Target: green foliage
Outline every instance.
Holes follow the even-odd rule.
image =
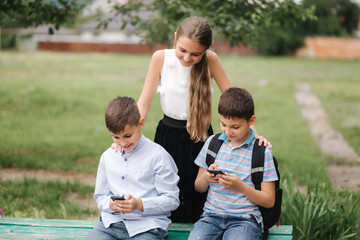
[[[182,20],[190,16],[201,16],[207,18],[217,33],[224,38],[230,41],[231,45],[236,45],[240,43],[246,43],[251,44],[261,36],[262,32],[275,22],[282,26],[292,26],[299,22],[311,17],[312,13],[311,9],[306,9],[299,5],[295,4],[293,0],[286,0],[282,1],[278,0],[270,1],[265,0],[251,1],[234,1],[202,0],[188,1],[170,0],[166,1],[160,0],[147,1],[135,0],[130,0],[125,4],[117,3],[113,3],[114,14],[121,16],[123,22],[122,29],[128,24],[135,26],[135,33],[142,37],[144,42],[148,45],[152,46],[164,43],[172,44],[170,42],[177,27]],[[99,23],[99,27],[107,27],[107,22],[113,19],[109,19]]]
[[[304,24],[300,26],[303,30],[306,35],[311,35],[330,36],[328,35],[338,36],[346,32],[342,28],[340,22],[340,17],[339,13],[335,9],[335,5],[341,0],[331,0],[333,1],[325,0],[318,0],[314,1],[310,0],[303,0],[303,4],[306,6],[315,6],[315,11],[314,13],[317,18],[317,21],[308,21],[304,23]],[[356,9],[356,3],[353,9]],[[345,0],[349,2],[351,0]]]
[[[276,22],[264,32],[263,36],[256,45],[260,54],[265,55],[280,55],[291,54],[303,44],[303,40],[305,36],[350,36],[357,28],[360,12],[360,6],[350,0],[315,0],[303,0],[302,3],[305,8],[310,9],[314,9],[314,14],[316,18],[309,18],[304,21],[298,21],[297,25],[292,27],[280,25]]]
[[[72,23],[80,12],[87,4],[91,0],[84,0],[80,1],[74,0],[4,0],[0,2],[0,26],[7,27],[27,27],[32,26],[36,27],[42,24],[53,24],[57,31],[61,25]],[[49,27],[49,33],[53,33],[53,27]]]
[[[350,34],[355,30],[357,29],[358,25],[359,18],[360,12],[360,7],[358,3],[356,3],[352,0],[332,0],[333,4],[333,8],[335,11],[340,21],[342,28],[346,30],[348,34]]]
[[[318,185],[313,189],[308,187],[306,193],[302,193],[297,189],[289,178],[287,181],[283,181],[282,185],[283,191],[283,203],[282,208],[281,223],[286,224],[290,224],[294,226],[294,239],[302,240],[323,239],[329,240],[342,239],[358,239],[360,234],[358,217],[360,216],[360,206],[358,203],[360,200],[360,194],[350,192],[344,189],[340,191],[332,190],[322,185]]]
[[[304,39],[304,34],[301,29],[299,29],[296,27],[282,27],[275,24],[272,28],[264,32],[261,39],[259,41],[256,46],[259,54],[264,55],[292,55],[296,49],[303,45]]]
[[[0,36],[1,46],[0,44],[0,49],[6,49],[4,48],[10,49],[8,48],[13,48],[15,47],[16,39],[16,35],[14,34],[1,34]]]

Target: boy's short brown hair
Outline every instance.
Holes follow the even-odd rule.
[[[241,88],[233,87],[223,92],[220,98],[218,108],[218,113],[223,116],[227,118],[242,118],[250,122],[251,117],[253,116],[255,111],[254,107],[254,103],[253,99],[251,95],[247,90]]]
[[[124,130],[127,125],[134,126],[138,126],[140,118],[141,118],[139,110],[137,104],[133,98],[127,97],[118,97],[109,102],[105,112],[105,118],[106,126],[110,132],[115,133],[119,133]]]

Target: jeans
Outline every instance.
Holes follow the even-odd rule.
[[[261,224],[257,223],[255,219],[251,218],[235,217],[227,215],[211,214],[203,214],[199,220],[194,224],[194,227],[190,234],[188,240],[235,240],[261,240],[262,236],[262,231]]]
[[[162,240],[167,239],[168,233],[166,230],[158,228],[152,229],[146,232],[140,233],[132,237],[130,237],[127,230],[125,225],[122,221],[111,224],[109,228],[105,228],[103,222],[99,221],[95,227],[88,234],[86,238],[88,240],[110,240],[114,239],[127,240]]]

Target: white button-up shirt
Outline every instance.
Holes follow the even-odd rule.
[[[106,228],[112,223],[123,221],[128,231],[130,237],[154,228],[161,228],[166,230],[171,222],[169,218],[170,212],[176,209],[179,205],[179,190],[177,186],[179,179],[176,165],[169,153],[159,145],[143,136],[133,151],[126,153],[108,148],[102,155],[99,164],[96,180],[95,192],[94,197],[100,210],[103,223]],[[125,214],[113,211],[110,207],[109,202],[110,196],[115,194],[130,194],[136,198],[141,198],[143,205],[143,211],[138,210]]]

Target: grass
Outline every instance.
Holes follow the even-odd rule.
[[[150,55],[123,55],[117,54],[32,52],[22,53],[5,51],[0,54],[1,87],[0,92],[1,117],[0,124],[2,130],[0,134],[0,167],[32,168],[39,169],[88,172],[95,172],[100,154],[110,145],[111,139],[104,125],[103,114],[108,102],[118,95],[128,95],[137,99],[140,94]],[[256,127],[260,134],[268,138],[274,146],[274,153],[278,156],[281,171],[291,173],[300,184],[306,185],[310,176],[318,176],[314,182],[319,181],[329,183],[325,168],[328,158],[321,153],[310,133],[308,124],[302,116],[294,97],[294,87],[297,82],[308,82],[322,101],[329,114],[329,118],[334,127],[343,132],[347,141],[360,155],[359,132],[360,98],[355,89],[360,89],[358,61],[315,60],[309,59],[221,56],[222,62],[234,85],[249,89],[255,97],[257,118]],[[157,94],[144,127],[144,134],[152,139],[158,121],[162,115]],[[216,107],[220,94],[218,88],[214,85],[213,112],[213,126],[216,133],[220,131]]]
[[[72,218],[83,219],[93,215],[98,214],[98,212],[86,207],[82,207],[81,200],[92,198],[92,194],[88,194],[93,191],[93,187],[83,185],[76,183],[72,184],[68,183],[61,183],[57,181],[41,182],[34,179],[26,179],[22,182],[6,181],[0,180],[1,187],[0,190],[0,201],[2,209],[4,210],[5,216],[22,217],[49,218],[74,219]],[[74,201],[74,197],[71,195],[78,195],[79,202]]]
[[[111,143],[111,138],[104,124],[104,110],[111,99],[119,95],[128,95],[138,100],[150,59],[149,55],[104,54],[94,53],[27,52],[1,51],[0,59],[0,168],[13,167],[27,169],[42,169],[56,171],[71,171],[95,173],[100,155]],[[340,230],[335,225],[336,236],[353,234],[355,225],[347,224],[360,215],[358,208],[355,212],[350,209],[355,207],[353,201],[360,199],[356,193],[332,190],[326,167],[334,159],[322,153],[311,135],[309,125],[303,117],[294,97],[295,83],[302,82],[310,84],[313,93],[317,95],[326,111],[332,127],[341,132],[349,144],[360,156],[360,94],[360,70],[358,60],[335,60],[301,59],[286,57],[245,57],[226,55],[220,57],[225,68],[234,86],[246,88],[254,95],[257,119],[255,124],[257,131],[271,141],[286,188],[287,204],[283,213],[284,224],[294,224],[298,239],[307,239],[305,233],[314,234],[313,228],[300,224],[305,221],[314,224],[316,229],[332,217],[348,222]],[[18,216],[56,218],[84,218],[90,212],[75,211],[76,207],[60,196],[79,189],[70,190],[59,184],[52,185],[60,191],[54,192],[44,204],[52,201],[54,197],[58,202],[56,206],[44,207],[43,211],[31,200],[30,211],[24,211],[20,201],[12,201],[22,197],[17,193],[29,186],[29,179],[23,183],[1,182],[2,186],[9,185],[0,196],[1,208],[5,208],[10,216]],[[158,95],[156,93],[143,131],[144,135],[152,139],[158,122],[162,116]],[[214,82],[213,113],[213,127],[215,132],[220,132],[217,108],[220,92]],[[309,192],[302,197],[290,187],[286,187],[288,182],[309,187]],[[37,186],[35,190],[45,196],[47,185],[31,180],[31,185]],[[327,219],[313,209],[325,207],[329,215]],[[44,212],[51,208],[65,209],[50,215]],[[310,220],[302,211],[309,206]],[[311,205],[309,201],[315,201],[316,205]],[[91,195],[93,189],[86,189]],[[314,198],[313,191],[319,197]],[[5,194],[13,198],[4,198]],[[332,206],[331,201],[338,202]],[[350,218],[344,218],[347,213]],[[292,218],[289,213],[295,214]]]
[[[118,95],[128,95],[137,99],[140,94],[150,55],[121,55],[117,54],[33,52],[22,53],[5,51],[0,54],[1,93],[0,104],[0,126],[2,130],[0,134],[0,167],[32,168],[39,169],[88,172],[95,172],[99,156],[112,142],[104,125],[103,114],[108,102]],[[325,168],[328,158],[321,153],[310,133],[308,123],[304,120],[294,98],[294,87],[297,82],[306,82],[310,84],[315,94],[318,95],[329,115],[329,119],[334,127],[343,133],[350,145],[360,154],[359,120],[360,114],[360,97],[357,93],[360,88],[358,61],[319,60],[307,59],[221,56],[222,62],[234,85],[249,89],[254,95],[257,119],[256,126],[259,133],[269,139],[274,146],[273,152],[278,156],[281,171],[291,173],[299,184],[307,184],[310,176],[317,176],[312,186],[319,181],[329,183]],[[152,140],[158,120],[162,115],[156,94],[143,133]],[[216,107],[220,94],[218,88],[214,85],[213,112],[213,126],[216,133],[220,131]]]
[[[1,58],[2,63],[0,68],[2,79],[1,96],[1,128],[8,130],[1,132],[0,139],[5,140],[0,148],[1,167],[32,168],[54,170],[95,172],[99,156],[106,148],[110,146],[111,140],[104,125],[104,110],[110,99],[120,95],[129,95],[135,97],[139,94],[142,84],[142,76],[136,68],[136,57],[130,55],[119,58],[115,55],[87,54],[76,55],[68,54],[36,53],[21,55],[10,53],[14,58],[2,58],[8,53],[2,53]],[[145,61],[150,59],[144,59],[142,69],[146,68]]]

